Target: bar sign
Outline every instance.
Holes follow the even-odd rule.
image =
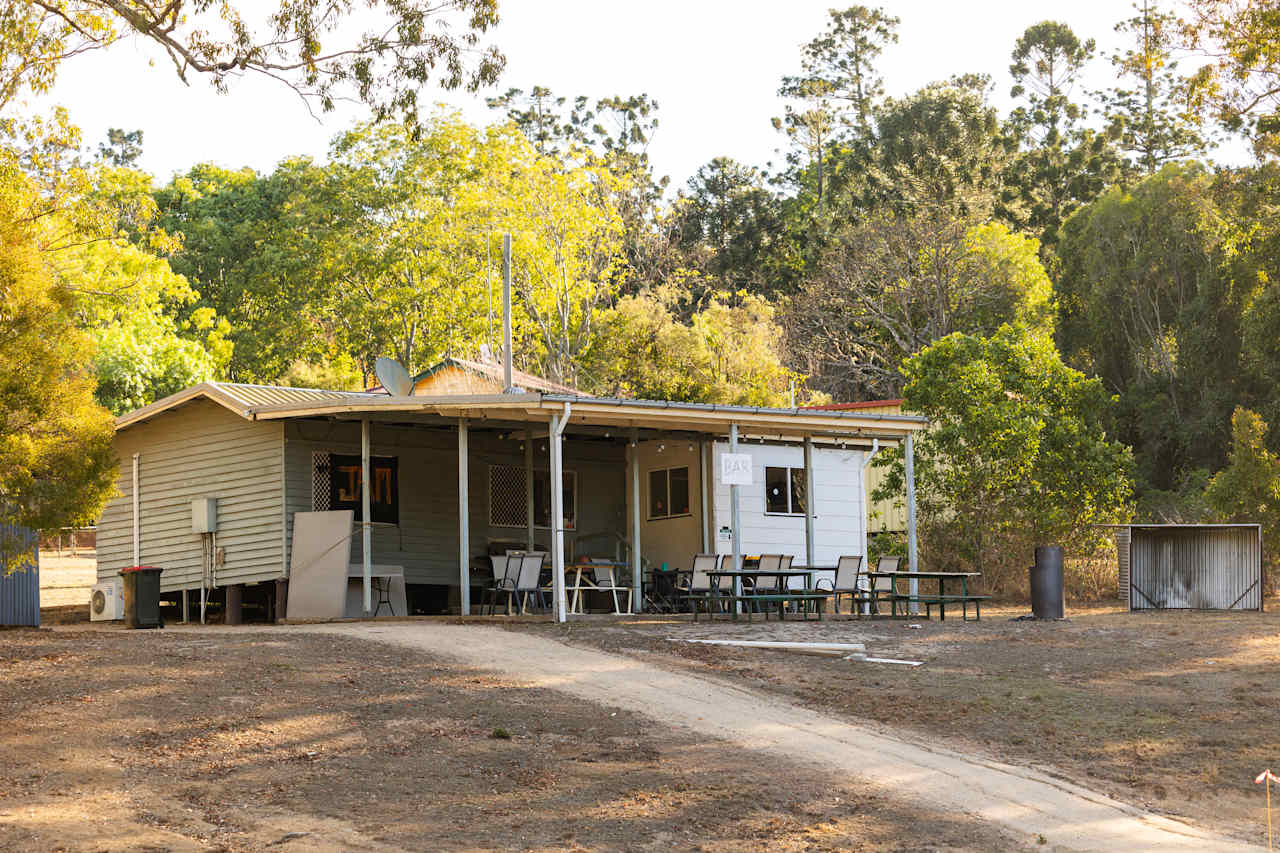
[[[750,454],[742,454],[726,453],[721,455],[721,482],[725,485],[752,485],[752,458]]]

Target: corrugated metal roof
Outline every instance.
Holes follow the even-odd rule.
[[[209,382],[208,385],[220,390],[244,404],[247,408],[294,403],[306,403],[324,400],[341,400],[353,397],[360,398],[376,396],[383,397],[384,393],[375,394],[367,392],[338,391],[282,386],[274,386],[238,383]]]
[[[448,366],[452,366],[475,373],[500,383],[506,380],[502,364],[477,361],[450,357],[413,378],[414,383]],[[552,393],[578,395],[577,389],[513,368],[513,383],[517,388]]]
[[[901,414],[751,406],[675,401],[589,397],[576,394],[547,394],[531,393],[392,397],[384,393],[353,392],[209,382],[188,389],[117,418],[117,431],[198,398],[210,399],[246,418],[288,418],[321,415],[402,412],[421,412],[496,409],[512,412],[533,409],[553,410],[570,403],[578,413],[604,409],[617,410],[617,416],[627,416],[626,410],[645,410],[663,414],[655,420],[675,422],[682,412],[704,420],[708,413],[730,420],[756,421],[752,429],[787,424],[786,428],[805,421],[811,430],[817,422],[839,429],[884,429],[899,435],[925,428],[927,418]]]
[[[801,407],[807,409],[814,410],[835,411],[873,409],[886,409],[896,407],[900,407],[903,401],[901,397],[895,399],[873,400],[856,402],[838,403]]]
[[[209,381],[193,386],[117,417],[115,423],[117,431],[196,399],[209,399],[246,418],[256,409],[268,406],[314,404],[329,401],[366,401],[372,398],[385,398],[386,394],[371,394],[364,392],[354,392]]]

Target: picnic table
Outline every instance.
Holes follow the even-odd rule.
[[[626,563],[603,560],[594,560],[585,563],[579,562],[565,566],[566,592],[571,593],[569,613],[584,614],[582,591],[590,591],[613,592],[614,613],[620,616],[623,612],[619,606],[617,592],[631,589],[617,584],[617,574],[628,568]],[[593,570],[609,568],[613,585],[602,586]],[[591,570],[593,574],[589,578],[583,576],[583,570]],[[572,583],[568,583],[572,574]]]
[[[706,600],[710,602],[727,601],[733,603],[746,603],[749,621],[752,613],[750,605],[761,604],[768,619],[768,604],[776,602],[780,619],[785,619],[785,605],[789,603],[804,605],[804,618],[808,619],[808,605],[815,604],[819,620],[821,620],[823,606],[832,593],[814,590],[810,582],[812,570],[807,568],[777,570],[715,570],[706,572],[712,586]],[[718,577],[757,579],[762,576],[776,577],[778,581],[777,591],[768,593],[745,592],[724,594],[720,591]],[[790,589],[785,581],[793,577],[803,577],[806,582],[803,590]],[[737,607],[730,609],[734,620],[738,618]],[[694,617],[696,622],[697,610],[694,606]]]
[[[898,602],[921,604],[926,605],[926,617],[931,616],[933,606],[939,607],[940,621],[944,621],[947,604],[962,606],[962,620],[967,621],[967,608],[971,603],[975,609],[975,620],[980,621],[980,607],[982,602],[990,599],[989,595],[967,593],[967,579],[982,576],[977,572],[938,572],[934,571],[900,572],[883,572],[871,571],[864,574],[873,580],[881,578],[900,579],[935,580],[937,584],[937,594],[902,594],[894,590],[890,595],[892,611],[895,616]],[[947,584],[959,580],[960,593],[947,592]],[[873,598],[878,596],[872,583]]]

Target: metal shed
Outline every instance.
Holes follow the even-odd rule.
[[[1166,609],[1261,610],[1263,606],[1260,524],[1134,524],[1120,529],[1117,541],[1122,592],[1127,588],[1130,610]]]
[[[17,547],[0,550],[0,626],[27,626],[38,627],[40,623],[39,571],[36,537],[32,531],[0,522],[0,539]]]

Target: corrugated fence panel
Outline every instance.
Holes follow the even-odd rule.
[[[1258,527],[1251,526],[1198,526],[1130,527],[1129,564],[1130,609],[1175,609],[1258,610],[1262,608],[1260,539]]]
[[[1118,561],[1118,593],[1122,596],[1128,596],[1130,592],[1130,528],[1126,527],[1116,529],[1115,539]]]
[[[30,530],[0,523],[0,538],[16,543],[18,554],[7,561],[0,551],[0,626],[39,626],[40,621],[38,549],[35,534]]]

